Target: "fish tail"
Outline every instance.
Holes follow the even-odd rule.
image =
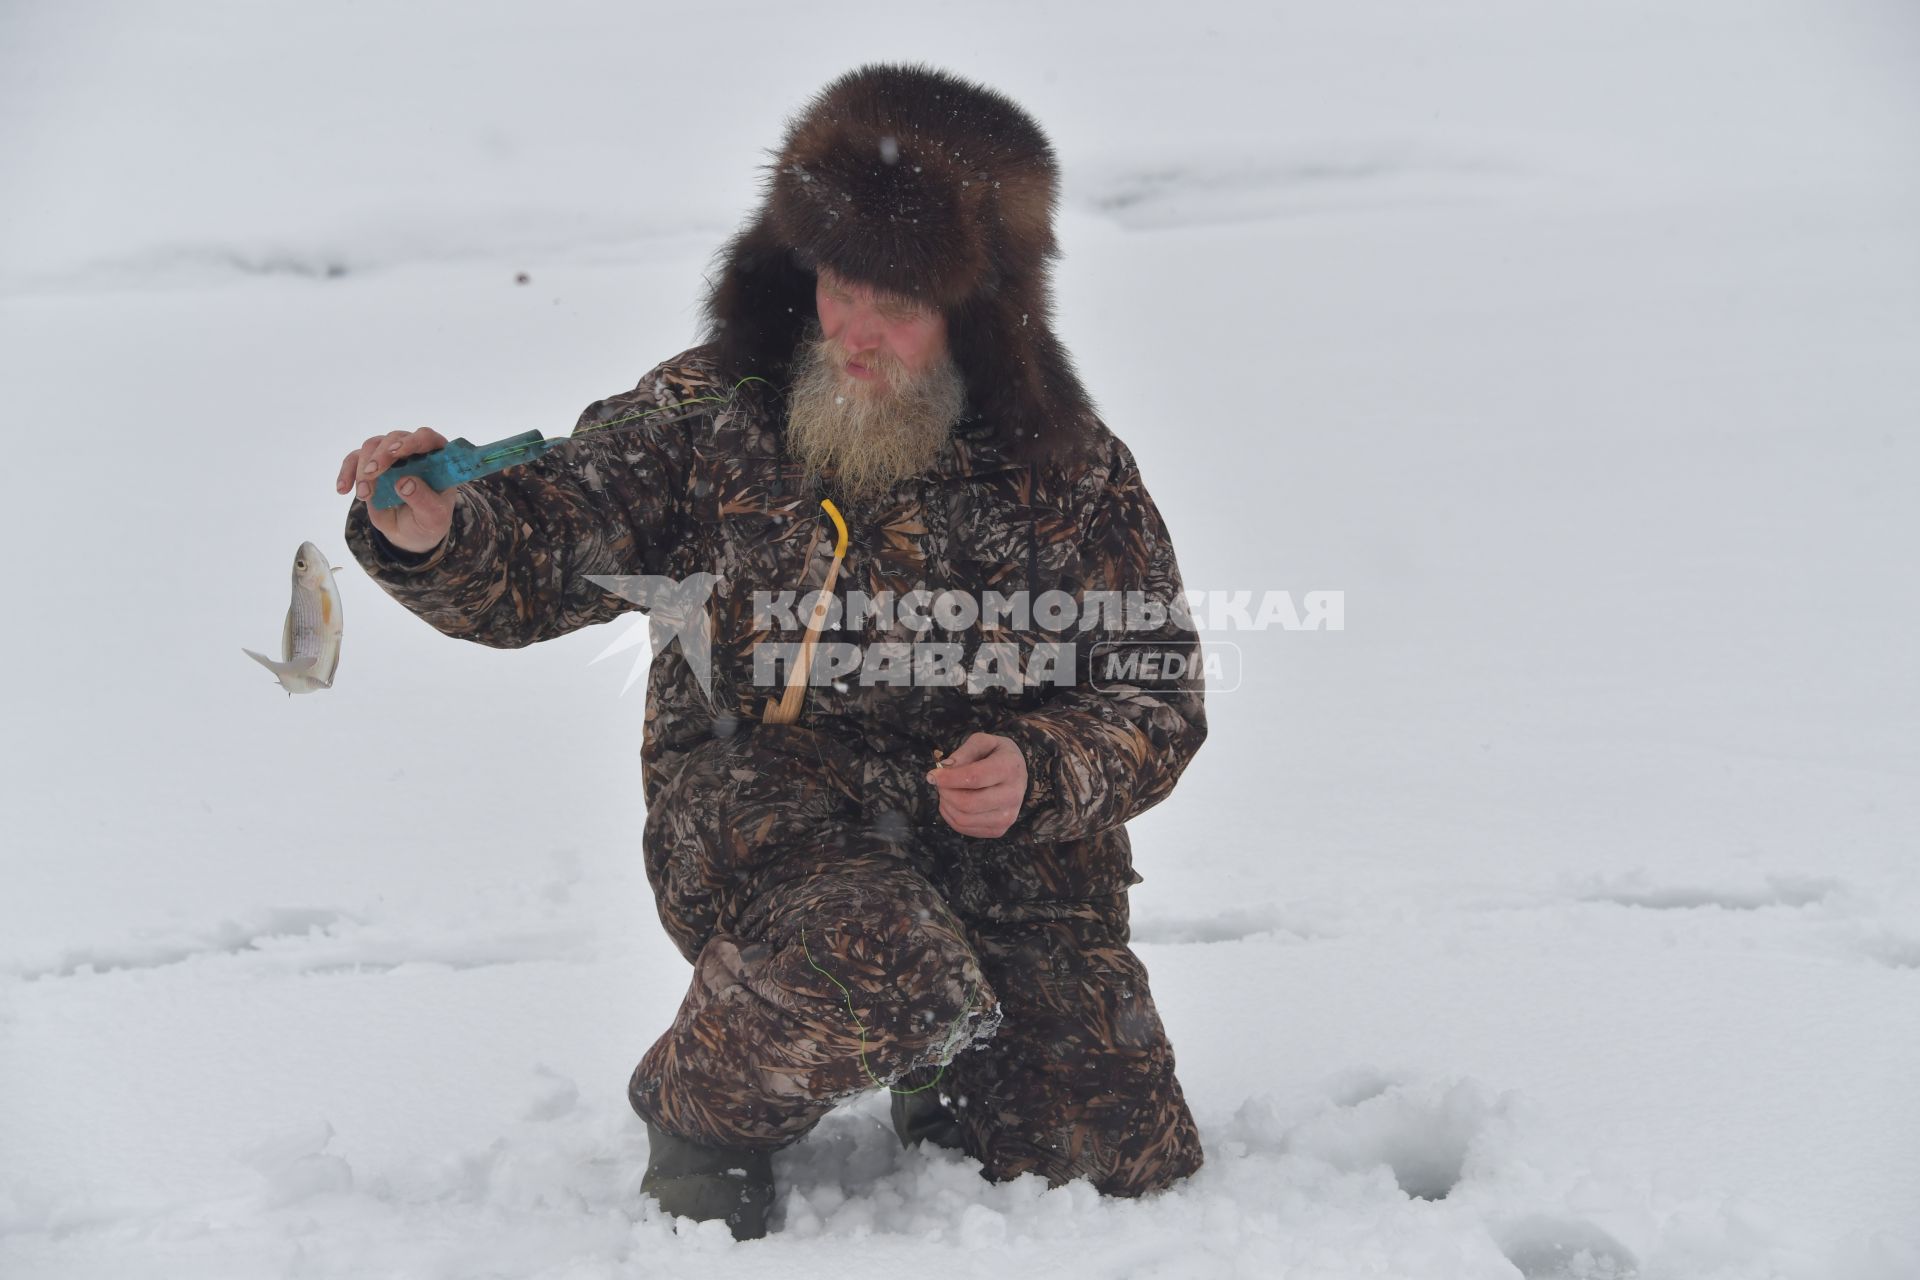
[[[309,657],[294,661],[281,662],[272,660],[261,654],[243,647],[243,652],[268,669],[286,690],[290,696],[295,690],[287,681],[288,676],[308,676],[315,666],[315,658]]]

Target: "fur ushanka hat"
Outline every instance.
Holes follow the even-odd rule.
[[[949,349],[966,382],[968,401],[1009,458],[1024,462],[1072,459],[1087,444],[1095,409],[1051,327],[1050,261],[1060,255],[1053,229],[1060,174],[1050,144],[1032,117],[993,89],[920,65],[867,65],[839,77],[794,117],[764,181],[764,201],[750,222],[722,248],[705,306],[708,343],[714,344],[721,371],[733,380],[755,373],[784,388],[796,347],[815,310],[816,268],[940,307],[947,319]]]

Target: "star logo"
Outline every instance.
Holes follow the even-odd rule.
[[[711,705],[711,621],[705,605],[719,576],[698,571],[681,580],[661,575],[588,575],[588,580],[632,603],[647,615],[646,635],[650,642],[650,656],[656,656],[678,638],[682,655]],[[627,629],[590,661],[590,665],[638,645],[642,629],[636,625]],[[620,693],[624,694],[638,680],[644,665],[636,658]]]

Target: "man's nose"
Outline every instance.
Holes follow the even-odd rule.
[[[875,350],[881,345],[884,335],[884,328],[877,316],[865,315],[854,315],[849,321],[843,335],[843,341],[850,354],[859,354]]]

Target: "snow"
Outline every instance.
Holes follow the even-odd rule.
[[[996,1276],[1920,1278],[1920,861],[1920,578],[1913,572],[1920,335],[1920,108],[1911,74],[1920,20],[1895,0],[1606,4],[972,6],[963,21],[834,5],[665,12],[579,0],[532,9],[428,2],[361,11],[193,0],[170,6],[12,6],[0,13],[0,354],[17,452],[3,531],[13,549],[0,957],[0,1275],[13,1276]],[[1230,631],[1243,678],[1209,700],[1212,735],[1172,800],[1136,823],[1135,931],[1210,1158],[1192,1181],[1140,1203],[1027,1180],[991,1186],[956,1152],[897,1149],[877,1095],[844,1108],[777,1161],[779,1234],[738,1246],[716,1224],[676,1229],[637,1194],[646,1145],[623,1084],[679,1000],[688,970],[659,931],[639,861],[641,694],[603,653],[625,623],[514,653],[446,642],[357,576],[340,540],[339,459],[370,433],[423,424],[476,439],[570,428],[577,412],[691,343],[709,256],[746,213],[785,116],[859,60],[925,57],[1008,91],[1049,128],[1066,172],[1057,325],[1107,417],[1139,457],[1196,590],[1344,591],[1343,629]],[[342,569],[347,632],[336,689],[289,700],[238,649],[278,633],[290,550],[311,537]]]

